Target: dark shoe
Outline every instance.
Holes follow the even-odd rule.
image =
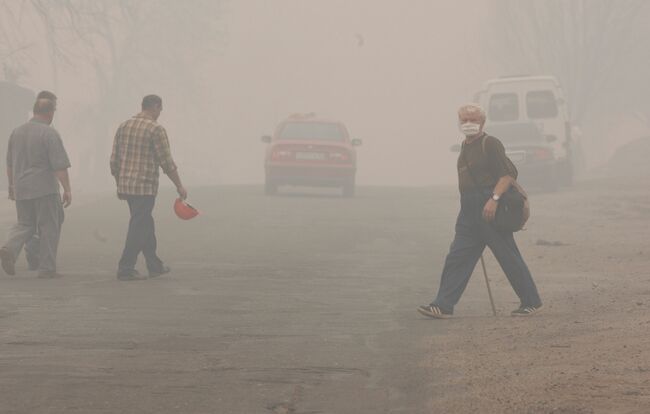
[[[149,277],[152,278],[158,277],[160,276],[171,272],[171,268],[168,266],[163,265],[162,268],[157,271],[149,271]]]
[[[428,317],[439,319],[444,319],[451,318],[453,314],[443,312],[438,306],[434,305],[422,305],[417,308],[417,311],[421,314]]]
[[[121,281],[129,281],[144,280],[145,278],[141,276],[139,272],[134,269],[129,271],[123,272],[118,272],[117,275],[117,279]]]
[[[542,305],[540,305],[535,307],[533,306],[521,306],[517,309],[511,312],[511,316],[518,317],[528,317],[540,312],[542,308]]]
[[[5,273],[12,276],[16,274],[15,269],[15,257],[12,252],[10,252],[6,247],[0,248],[0,264]]]
[[[54,271],[40,271],[38,274],[38,278],[43,279],[52,279],[59,278],[63,277],[63,275]]]

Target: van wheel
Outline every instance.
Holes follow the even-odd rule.
[[[265,182],[265,195],[270,196],[277,195],[278,189],[278,185],[274,182],[271,180],[267,178]]]
[[[354,180],[350,180],[350,182],[346,183],[343,187],[343,196],[348,198],[353,197],[355,196],[356,188],[355,182]]]

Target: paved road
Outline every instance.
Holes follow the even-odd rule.
[[[122,283],[115,280],[114,272],[125,232],[127,208],[111,196],[68,211],[60,263],[65,279],[44,281],[23,270],[19,276],[0,278],[0,413],[419,413],[430,412],[431,383],[448,374],[430,369],[431,337],[448,328],[423,319],[414,312],[414,307],[430,298],[450,239],[458,199],[454,189],[362,189],[357,199],[295,195],[267,198],[255,187],[194,189],[192,200],[205,214],[193,222],[182,222],[171,215],[172,193],[162,193],[157,210],[160,254],[175,270],[172,275],[149,281]],[[490,314],[484,297],[469,295],[468,302],[480,316]]]

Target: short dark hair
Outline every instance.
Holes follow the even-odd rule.
[[[36,101],[33,108],[33,113],[41,115],[50,113],[55,111],[56,107],[55,101],[49,99],[45,99],[41,98]]]
[[[45,90],[42,90],[37,96],[37,100],[40,99],[48,99],[54,101],[58,100],[57,99],[57,96],[53,93],[49,91]]]
[[[142,109],[144,110],[153,108],[153,107],[162,105],[162,98],[157,95],[148,95],[143,98],[142,105]]]

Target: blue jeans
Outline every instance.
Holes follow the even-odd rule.
[[[455,227],[455,236],[446,259],[437,296],[431,304],[438,306],[443,312],[451,314],[465,289],[477,263],[487,245],[492,251],[523,306],[541,306],[541,300],[529,270],[523,259],[514,239],[513,233],[498,231],[491,223],[487,223],[482,217],[482,211],[485,204],[492,194],[492,190],[488,188],[461,193],[461,208]]]

